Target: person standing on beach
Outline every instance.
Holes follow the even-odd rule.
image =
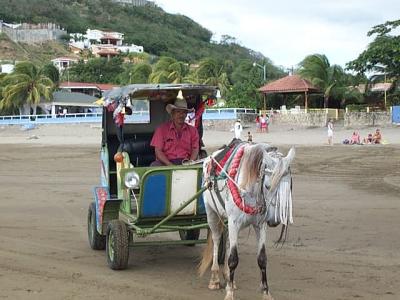
[[[260,120],[260,116],[258,115],[257,115],[255,120],[256,126],[256,132],[260,132],[261,130]]]
[[[239,119],[238,118],[234,125],[234,134],[236,139],[241,139],[241,135],[243,128],[241,124],[241,120]]]
[[[267,122],[265,114],[263,114],[260,118],[261,132],[267,132]]]
[[[329,121],[327,125],[327,130],[328,128],[327,132],[328,138],[328,145],[333,145],[333,124],[332,119],[329,119]]]

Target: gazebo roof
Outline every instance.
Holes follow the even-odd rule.
[[[259,87],[259,91],[266,94],[281,93],[302,93],[306,92],[311,93],[320,91],[308,81],[304,79],[297,75],[290,75],[275,81],[269,83],[260,88]]]

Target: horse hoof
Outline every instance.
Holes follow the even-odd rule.
[[[272,296],[270,295],[272,294],[267,293],[269,294],[265,294],[264,292],[262,300],[274,300]]]
[[[218,282],[210,282],[208,286],[209,289],[212,290],[219,290],[220,288],[220,283]]]
[[[234,292],[228,291],[224,299],[225,300],[234,300],[233,293]]]

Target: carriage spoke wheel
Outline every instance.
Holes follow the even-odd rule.
[[[114,270],[119,270],[126,269],[128,264],[129,254],[129,238],[128,231],[125,224],[118,220],[113,220],[108,224],[106,238],[106,247],[107,261],[110,268]]]
[[[200,229],[193,229],[191,230],[179,230],[179,233],[181,240],[198,240],[200,235]],[[187,244],[187,246],[195,246],[195,244]]]
[[[105,236],[98,233],[97,228],[96,206],[94,202],[92,202],[89,206],[87,220],[88,239],[89,241],[90,247],[95,250],[104,250],[106,245],[106,238]]]

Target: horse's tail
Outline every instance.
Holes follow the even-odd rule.
[[[213,260],[213,242],[211,230],[210,229],[208,235],[207,239],[207,243],[202,253],[202,258],[198,266],[198,273],[201,278],[210,266]],[[218,230],[223,233],[224,228],[224,224],[220,220],[218,223]]]

